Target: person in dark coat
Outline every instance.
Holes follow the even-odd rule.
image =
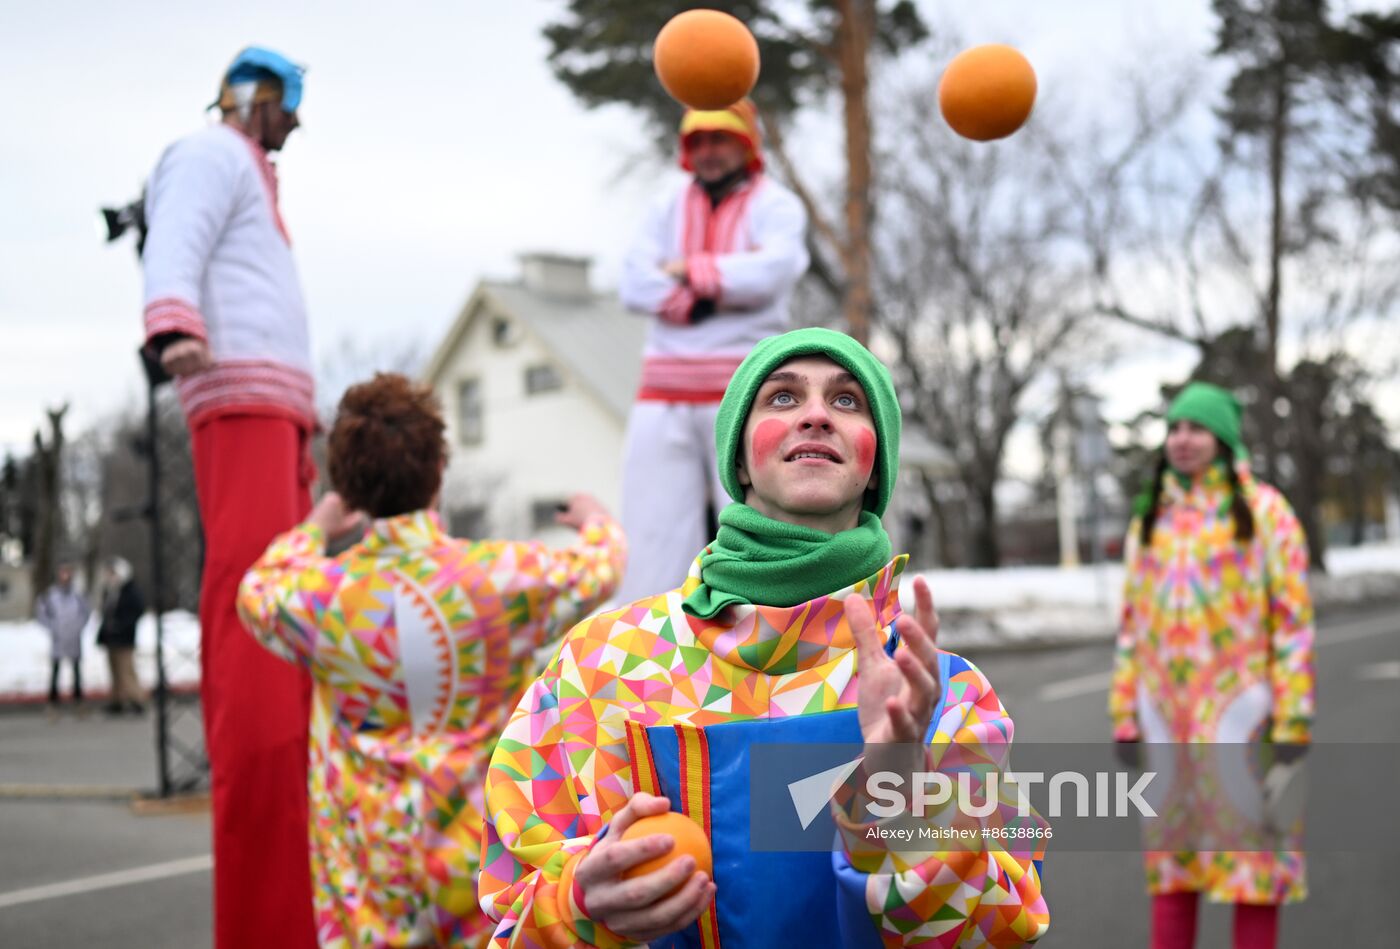
[[[137,624],[145,609],[144,599],[132,575],[131,565],[119,556],[109,562],[106,572],[101,624],[96,642],[107,650],[110,672],[111,692],[106,711],[116,715],[128,710],[136,714],[143,714],[145,697],[135,672],[134,661]]]

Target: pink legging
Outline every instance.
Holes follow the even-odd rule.
[[[1194,891],[1154,895],[1152,899],[1152,926],[1151,949],[1192,949],[1195,939],[1199,901],[1199,894]],[[1233,927],[1233,949],[1273,949],[1277,945],[1279,905],[1254,905],[1237,903],[1234,910]]]

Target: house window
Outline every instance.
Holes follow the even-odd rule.
[[[492,335],[494,344],[498,347],[505,347],[511,345],[514,341],[513,328],[510,320],[503,317],[496,317],[492,323]]]
[[[460,443],[468,445],[480,444],[483,439],[484,417],[484,408],[480,380],[471,379],[459,381],[457,396],[458,439]]]
[[[533,531],[540,531],[557,525],[555,518],[565,504],[562,499],[546,499],[533,502],[531,508],[531,522]]]
[[[563,388],[563,381],[557,369],[551,364],[542,364],[527,367],[525,371],[525,388],[527,394],[532,395],[557,390]]]
[[[487,511],[485,505],[473,505],[464,507],[451,509],[448,514],[448,532],[452,537],[464,539],[480,539],[488,535]]]

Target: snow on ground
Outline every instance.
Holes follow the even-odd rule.
[[[48,632],[35,621],[0,623],[0,701],[46,696],[49,687],[50,669],[50,645]],[[199,628],[196,616],[184,611],[174,611],[165,615],[165,665],[169,684],[173,687],[192,687],[199,682]],[[106,651],[95,645],[97,623],[95,617],[85,630],[81,666],[84,691],[87,695],[106,694],[110,686]],[[155,655],[156,634],[154,614],[146,614],[138,624],[135,662],[137,674],[143,687],[150,691],[156,684]],[[71,694],[71,670],[66,662],[60,674],[60,690],[65,699]]]
[[[1400,573],[1400,543],[1386,543],[1382,544],[1371,544],[1347,548],[1332,548],[1327,551],[1328,570],[1334,575],[1345,576],[1371,572],[1378,573]]]
[[[925,571],[920,574],[928,580],[941,618],[940,643],[952,649],[985,648],[1100,640],[1112,636],[1121,604],[1124,570],[1120,563],[1069,568],[1049,567],[1009,567],[991,570],[954,569]],[[1400,543],[1329,549],[1327,575],[1316,574],[1310,579],[1315,603],[1325,608],[1383,598],[1400,598]],[[913,609],[912,576],[900,586],[904,608]]]
[[[931,586],[942,623],[939,642],[951,649],[986,648],[1099,640],[1112,636],[1121,598],[1123,567],[1115,563],[1071,568],[1043,567],[1011,567],[994,570],[934,570],[921,572]],[[1400,597],[1400,543],[1328,550],[1329,575],[1313,577],[1314,598],[1320,605],[1331,606],[1384,597]],[[36,622],[0,623],[0,701],[42,697],[47,693],[50,673],[48,635]],[[167,676],[172,686],[189,687],[199,683],[198,619],[185,611],[165,614]],[[105,694],[109,681],[105,651],[95,645],[96,621],[86,630],[82,667],[85,692]],[[136,663],[141,682],[148,690],[155,685],[155,616],[147,614],[138,627]],[[902,599],[907,610],[913,608],[912,575],[902,582]],[[69,672],[65,669],[59,683],[67,696]]]
[[[1116,563],[1068,568],[1037,566],[979,570],[973,569],[944,569],[919,572],[929,583],[937,605],[941,608],[972,610],[1020,608],[1043,605],[1101,607],[1114,612],[1123,587],[1123,567]],[[911,594],[910,577],[901,582],[904,591]]]
[[[987,570],[955,569],[924,571],[920,574],[930,582],[937,605],[951,609],[996,610],[1046,605],[1063,606],[1095,606],[1116,614],[1121,597],[1124,573],[1121,563],[1069,568],[1039,566],[1031,567],[1008,567]],[[1324,587],[1334,585],[1329,582],[1369,574],[1400,574],[1400,544],[1379,544],[1352,548],[1334,548],[1327,552],[1329,575],[1313,577]]]

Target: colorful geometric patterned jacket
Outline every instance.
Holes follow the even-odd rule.
[[[993,838],[953,851],[934,843],[905,854],[868,843],[864,827],[841,820],[839,804],[832,804],[844,846],[818,855],[825,872],[725,875],[721,844],[747,848],[749,813],[721,796],[744,798],[748,786],[720,788],[721,763],[713,759],[720,735],[748,727],[778,734],[809,729],[848,716],[856,743],[857,655],[841,601],[853,593],[867,598],[884,629],[899,615],[898,580],[907,559],[900,556],[868,579],[794,607],[731,606],[709,621],[689,617],[680,604],[701,580],[698,557],[683,587],[594,617],[573,629],[546,670],[527,691],[496,747],[487,778],[487,821],[480,882],[482,908],[498,922],[493,945],[522,947],[621,946],[625,941],[589,916],[573,871],[633,792],[657,787],[651,750],[661,759],[667,743],[681,758],[680,795],[671,795],[673,807],[703,823],[715,846],[717,901],[691,928],[652,946],[776,946],[795,938],[793,931],[763,932],[768,916],[784,915],[802,930],[805,918],[840,920],[817,935],[815,945],[932,946],[1020,946],[1046,932],[1049,918],[1040,883],[1038,854],[1012,854]],[[979,669],[946,652],[939,658],[944,697],[932,729],[932,755],[956,741],[960,747],[1005,749],[1012,739],[1013,723]]]
[[[482,823],[482,779],[497,735],[533,672],[533,653],[610,595],[622,572],[626,549],[618,525],[601,516],[588,520],[575,547],[557,551],[538,543],[456,540],[443,533],[436,513],[423,511],[374,521],[365,539],[335,558],[325,558],[322,531],[305,524],[277,538],[242,582],[237,607],[246,626],[269,650],[308,669],[314,679],[309,787],[319,940],[322,947],[468,946],[481,944],[492,927],[477,909],[475,881]]]

